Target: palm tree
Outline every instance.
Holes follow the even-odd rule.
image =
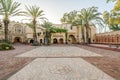
[[[32,29],[33,33],[34,31],[34,25],[31,23],[26,23],[27,26]],[[34,38],[34,33],[33,36]]]
[[[78,41],[79,39],[79,28],[81,28],[82,41],[84,41],[81,43],[85,43],[84,28],[82,22],[82,20],[81,15],[80,17],[78,13],[77,18],[73,23],[72,26],[76,26],[78,31],[78,35],[77,33],[78,37]]]
[[[46,44],[49,45],[51,36],[51,33],[56,32],[54,28],[52,23],[47,21],[44,21],[42,25],[41,26],[45,28],[46,28],[45,41]]]
[[[101,13],[99,13],[96,7],[91,7],[87,9],[83,8],[80,12],[80,15],[79,15],[82,19],[82,23],[85,27],[86,31],[86,43],[88,44],[90,40],[89,32],[90,26],[91,23],[95,23],[93,22],[97,20],[102,20],[101,16],[100,18]]]
[[[67,28],[69,14],[68,13],[64,13],[64,14],[60,21],[63,23],[61,24],[65,24]],[[66,31],[66,45],[67,43],[68,37],[68,33]]]
[[[25,16],[31,17],[33,26],[33,34],[34,38],[33,36],[34,42],[34,44],[38,45],[37,44],[37,39],[36,28],[37,20],[40,19],[46,19],[43,17],[44,13],[43,15],[43,10],[40,9],[40,7],[34,6],[25,6],[26,10],[24,13]]]
[[[3,15],[4,17],[4,19],[3,19],[5,30],[4,28],[5,36],[5,42],[8,42],[8,26],[10,22],[10,18],[9,20],[10,16],[14,16],[22,14],[21,13],[20,8],[19,10],[20,3],[16,2],[15,2],[12,0],[1,0],[1,4],[0,15]]]

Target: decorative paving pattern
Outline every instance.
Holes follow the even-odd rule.
[[[71,69],[68,65],[64,64],[56,64],[51,66],[50,65],[49,71],[54,74],[63,74],[64,75],[70,72],[71,70]]]
[[[8,80],[116,80],[114,79],[97,68],[84,60],[80,58],[39,58],[35,60],[19,71],[14,75],[9,78]]]
[[[93,52],[91,52],[87,50],[76,47],[69,47],[71,46],[65,47],[59,47],[55,46],[57,47],[49,46],[47,47],[40,47],[36,49],[30,51],[17,56],[18,57],[40,57],[38,58],[42,57],[46,57],[44,58],[49,57],[91,57],[89,56],[93,57],[100,56],[98,57],[102,56]]]

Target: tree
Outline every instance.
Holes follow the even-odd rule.
[[[115,25],[110,25],[110,29],[114,31],[120,30],[120,26],[116,24],[117,25],[113,24]]]
[[[62,23],[67,25],[68,21],[68,13],[64,13],[63,17],[59,20],[62,22]],[[67,27],[67,26],[66,25],[66,27]]]
[[[78,18],[77,19],[73,24],[74,25],[76,25],[79,31],[79,26],[81,29],[82,40],[83,42],[81,43],[85,43],[85,38],[84,31],[84,27],[82,21],[83,23],[82,16],[81,18],[80,14],[78,14]],[[79,35],[78,34],[78,36],[79,36]]]
[[[25,6],[26,10],[25,12],[24,10],[24,15],[30,17],[31,17],[33,26],[33,34],[34,38],[33,36],[34,42],[34,44],[37,45],[37,39],[36,28],[37,20],[40,19],[46,19],[42,16],[45,15],[43,13],[44,11],[39,8],[41,7],[33,6]]]
[[[1,4],[0,15],[3,15],[4,17],[4,19],[3,19],[5,30],[4,28],[5,36],[5,42],[8,42],[8,26],[10,22],[10,19],[8,19],[12,16],[20,15],[21,13],[20,8],[19,10],[20,3],[16,2],[15,2],[12,0],[1,0]]]
[[[91,7],[86,9],[84,8],[80,11],[80,15],[79,15],[82,19],[82,24],[85,26],[86,30],[86,42],[88,45],[90,37],[89,34],[90,24],[92,23],[93,25],[94,21],[98,20],[102,20],[101,16],[100,18],[101,13],[99,13],[97,9],[99,8],[95,7]]]
[[[45,20],[41,26],[45,28],[46,28],[45,41],[45,42],[48,46],[50,43],[51,33],[56,32],[54,28],[53,29],[53,24],[50,22],[46,21]]]
[[[116,2],[114,7],[113,10],[114,11],[120,11],[120,0],[107,0],[107,3],[111,1],[114,2]]]
[[[33,33],[34,31],[34,27],[33,23],[26,23],[27,26],[32,29]],[[34,33],[33,36],[34,38]]]
[[[65,24],[67,28],[69,14],[68,13],[64,13],[63,17],[61,19],[62,24]],[[66,32],[66,43],[67,45],[68,36]]]

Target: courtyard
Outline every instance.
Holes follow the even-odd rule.
[[[107,50],[93,47],[89,46],[81,45],[61,45],[41,46],[33,46],[21,44],[16,44],[12,45],[16,48],[15,50],[5,51],[0,51],[0,80],[120,80],[120,57],[120,53],[115,51]]]
[[[0,0],[0,80],[120,80],[120,0],[83,0],[72,1],[64,0],[33,0],[35,1],[29,0]]]

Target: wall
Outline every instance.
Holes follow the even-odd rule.
[[[95,36],[95,43],[108,44],[120,44],[120,30],[118,31],[114,31],[105,33],[97,34]]]

